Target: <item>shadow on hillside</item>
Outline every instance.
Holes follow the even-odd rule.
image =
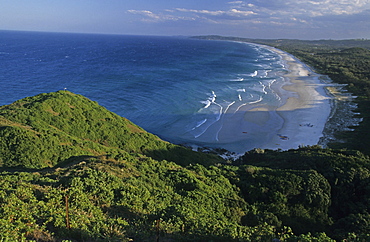
[[[143,151],[143,154],[156,160],[164,160],[171,161],[177,164],[182,166],[186,166],[192,164],[201,164],[207,166],[222,162],[226,162],[222,158],[214,154],[209,154],[205,153],[197,152],[185,147],[179,146],[172,146],[171,148],[165,149],[149,150]]]
[[[79,156],[72,156],[69,158],[65,160],[60,162],[52,168],[55,169],[60,168],[64,168],[72,166],[77,164],[81,162],[88,161],[92,159],[100,158],[102,156],[81,155]]]
[[[124,231],[126,236],[133,241],[202,241],[218,241],[238,241],[232,239],[228,237],[220,236],[204,235],[189,233],[186,230],[185,225],[182,232],[165,232],[170,229],[169,224],[164,223],[159,215],[149,214],[144,215],[136,213],[131,210],[125,206],[114,205],[105,208],[105,212],[109,215],[109,217],[121,218],[126,221],[131,225],[126,226]],[[143,217],[147,217],[146,221],[142,220]]]
[[[133,227],[127,227],[123,228],[116,226],[111,227],[101,238],[94,237],[83,229],[73,228],[68,229],[66,228],[58,229],[58,233],[55,234],[57,239],[72,241],[87,241],[91,242],[100,241],[152,241],[165,242],[173,241],[194,242],[213,241],[215,242],[234,241],[239,241],[228,237],[218,236],[200,235],[184,233],[168,233],[164,232],[159,223],[159,229],[155,226],[156,222],[154,220],[153,225],[151,230],[147,230],[147,226],[151,226],[148,224],[143,224],[143,228]],[[41,241],[48,241],[40,239],[37,235],[32,235],[27,237],[27,239]]]
[[[59,168],[65,168],[73,166],[85,161],[86,162],[91,160],[92,159],[96,159],[101,158],[106,156],[96,156],[86,155],[82,155],[80,156],[73,156],[67,159],[60,162],[59,163],[52,167],[38,168],[29,168],[21,166],[7,167],[0,167],[0,172],[12,172],[10,173],[17,172],[31,172],[29,173],[36,172],[52,172]]]

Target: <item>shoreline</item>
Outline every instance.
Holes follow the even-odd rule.
[[[322,75],[315,73],[303,63],[288,53],[273,47],[263,46],[281,56],[287,66],[288,73],[283,75],[285,83],[281,88],[294,94],[286,97],[286,102],[275,110],[284,121],[283,127],[278,131],[281,135],[267,143],[264,148],[273,149],[281,149],[285,150],[310,145],[318,145],[323,137],[325,127],[331,115],[333,107],[332,102],[333,96],[328,94],[327,85],[321,81]],[[288,139],[281,139],[285,137]]]
[[[338,121],[334,116],[342,116],[340,108],[349,104],[348,93],[344,94],[341,89],[342,85],[334,83],[325,75],[316,73],[311,68],[291,54],[277,48],[261,44],[238,42],[256,46],[270,51],[278,55],[283,65],[280,71],[276,72],[278,80],[272,83],[268,88],[281,100],[276,103],[246,103],[236,108],[227,108],[218,121],[208,127],[204,133],[194,139],[187,137],[180,143],[195,150],[226,150],[221,155],[226,158],[231,156],[232,160],[248,151],[255,149],[284,150],[295,149],[305,146],[319,145],[324,148],[334,138],[332,130],[334,125],[338,131]],[[337,106],[339,101],[342,106]],[[343,125],[347,127],[348,123]]]
[[[274,93],[280,97],[281,102],[274,105],[265,105],[255,104],[244,105],[234,112],[230,111],[224,113],[220,124],[212,125],[202,137],[202,142],[197,142],[201,147],[220,148],[225,149],[235,154],[242,154],[255,148],[277,150],[285,150],[294,149],[304,146],[320,145],[325,136],[324,129],[334,109],[333,95],[330,95],[326,87],[332,85],[323,83],[321,80],[323,76],[314,72],[306,65],[290,54],[281,50],[269,46],[252,44],[269,50],[279,55],[284,64],[283,71],[279,76],[284,80],[272,84],[270,88]],[[213,138],[214,132],[221,141],[214,142],[210,142]]]

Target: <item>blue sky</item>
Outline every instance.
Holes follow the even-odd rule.
[[[238,1],[212,0],[31,0],[0,0],[0,30],[20,30],[66,32],[97,33],[143,35],[206,35],[210,34],[256,38],[286,38],[309,39],[331,39],[370,38],[370,0],[260,0]]]

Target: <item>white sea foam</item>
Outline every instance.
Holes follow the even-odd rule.
[[[225,109],[224,113],[222,110],[222,106],[220,105],[219,104],[220,108],[221,106],[220,113],[218,120],[216,122],[220,121],[222,118],[222,116],[226,114],[231,106],[237,102],[234,101],[230,103],[229,103]],[[221,130],[223,126],[223,124],[221,121],[220,126],[218,130],[215,135],[215,140],[218,141],[219,141],[219,133]]]
[[[198,134],[193,136],[195,137],[193,138],[198,138],[199,137],[205,133],[207,129],[204,130]]]
[[[236,79],[232,79],[229,81],[240,82],[245,81],[243,80],[245,79],[240,77]]]
[[[219,110],[218,116],[215,122],[219,121],[221,118],[223,112],[223,108],[222,105],[216,103],[214,103],[220,107],[220,112]]]
[[[207,109],[212,103],[212,102],[208,100],[204,101],[202,101],[200,102],[206,105],[202,108]]]
[[[258,72],[256,69],[253,73],[249,74],[249,76],[253,77],[257,76]]]
[[[227,112],[230,107],[234,104],[235,104],[235,101],[234,101],[229,104],[227,106],[225,110],[225,114]]]
[[[266,94],[265,85],[263,85],[263,84],[259,82],[260,85],[255,85],[249,88],[248,89],[255,92],[260,93]],[[253,99],[253,96],[251,93],[252,97]]]
[[[249,102],[249,104],[255,104],[262,101],[263,100],[262,96],[259,96],[259,99],[255,101]]]
[[[263,84],[260,80],[259,83],[261,84],[262,88],[262,92],[265,94],[267,94],[266,89],[266,85],[264,85],[264,82]]]
[[[213,103],[214,102],[215,102],[217,96],[213,90],[212,93],[211,99]]]
[[[208,100],[204,101],[202,101],[202,103],[206,103],[206,106],[199,110],[198,113],[202,113],[206,111],[204,110],[207,109],[206,113],[208,113],[208,118],[202,120],[197,123],[197,125],[191,130],[200,130],[200,132],[194,135],[194,138],[197,138],[203,135],[212,125],[220,120],[223,114],[223,106],[218,103],[215,102],[217,96],[213,90],[212,93]],[[212,104],[212,108],[210,108],[211,106]],[[216,139],[217,141],[217,136]]]
[[[192,129],[192,130],[196,130],[195,129],[200,127],[201,126],[208,121],[206,120],[208,119],[205,119],[197,123],[197,125],[193,128]]]
[[[259,75],[257,76],[261,78],[265,78],[269,75],[267,74],[272,70],[259,70]]]
[[[203,101],[200,102],[206,105],[202,108],[206,109],[213,103],[215,102],[217,96],[213,90],[212,93],[210,97],[207,99],[209,100]]]
[[[271,85],[275,83],[277,80],[276,79],[273,79],[269,80],[269,87],[271,87]]]
[[[198,129],[202,127],[204,127],[198,134],[194,135],[194,138],[198,138],[204,134],[209,128],[212,125],[220,120],[223,112],[223,107],[220,105],[216,103],[213,103],[220,107],[220,109],[218,113],[217,111],[217,116],[215,120],[213,121],[207,120],[196,128],[194,130]]]

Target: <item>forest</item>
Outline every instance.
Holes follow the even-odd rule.
[[[128,120],[113,113],[86,97],[66,91],[47,93],[22,99],[0,108],[0,241],[370,241],[370,160],[367,148],[369,144],[366,131],[370,123],[366,104],[370,101],[369,86],[369,41],[363,40],[333,41],[252,40],[256,43],[272,45],[293,54],[319,72],[327,75],[335,82],[347,84],[347,90],[357,96],[358,110],[364,121],[353,131],[336,134],[347,141],[343,143],[331,143],[326,149],[319,146],[302,147],[286,151],[257,149],[247,152],[237,160],[226,160],[213,153],[196,152],[184,147],[166,142],[144,130]]]

